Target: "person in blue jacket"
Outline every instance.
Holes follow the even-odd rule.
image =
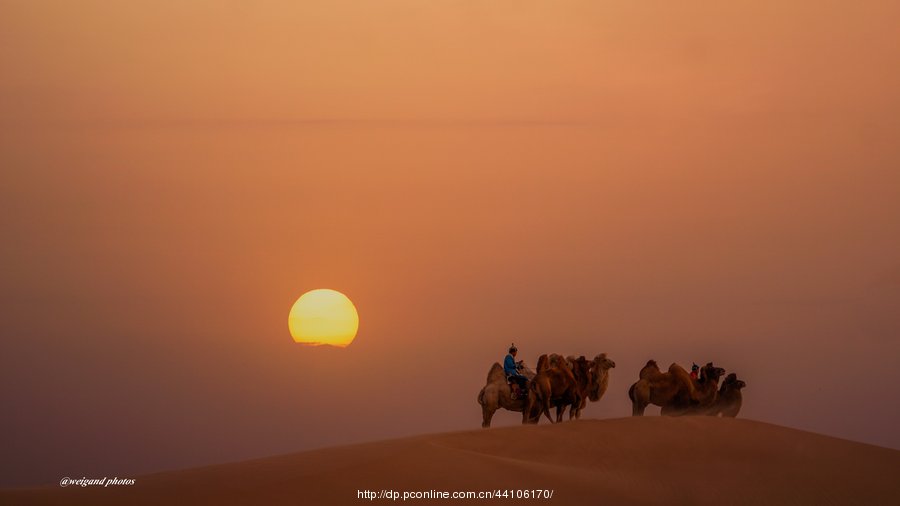
[[[519,373],[518,367],[515,358],[517,354],[517,349],[513,343],[508,351],[508,355],[504,358],[504,371],[510,383],[515,383],[519,386],[520,396],[524,397],[527,393],[526,386],[528,381],[526,377]],[[519,397],[514,390],[514,398]]]

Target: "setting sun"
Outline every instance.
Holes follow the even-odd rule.
[[[289,315],[289,330],[294,340],[298,343],[316,346],[321,345],[330,345],[338,347],[346,347],[352,342],[356,335],[358,328],[359,320],[357,311],[350,299],[338,291],[327,289],[316,289],[303,294],[294,304]]]

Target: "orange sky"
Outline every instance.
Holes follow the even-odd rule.
[[[900,124],[900,40],[896,2],[732,2],[727,5],[615,2],[324,2],[53,2],[0,0],[0,376],[5,454],[0,485],[53,483],[66,474],[124,474],[225,461],[398,435],[479,427],[476,395],[490,366],[513,340],[531,364],[541,352],[608,354],[617,362],[608,394],[586,416],[628,416],[627,390],[644,361],[715,361],[746,380],[744,416],[898,448],[900,327]],[[303,291],[324,286],[344,292],[360,311],[360,336],[345,350],[297,347],[284,325],[291,305]]]

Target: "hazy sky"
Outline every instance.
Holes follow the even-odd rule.
[[[1,485],[52,484],[64,476],[120,476],[417,433],[478,428],[482,417],[475,399],[489,368],[514,340],[532,366],[540,353],[608,354],[617,362],[606,397],[586,410],[589,417],[628,416],[627,390],[645,361],[715,362],[747,381],[743,416],[900,449],[900,198],[900,37],[897,2],[642,2],[504,1],[56,2],[0,0],[0,388]],[[287,311],[303,291],[325,287],[343,291],[360,311],[360,335],[346,350],[296,346],[287,331]],[[501,412],[498,423],[517,424],[520,417]]]

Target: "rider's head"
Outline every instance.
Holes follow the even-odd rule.
[[[699,369],[699,367],[695,362],[692,366],[691,370],[694,371],[700,370]]]
[[[511,344],[511,345],[508,351],[509,351],[510,354],[514,356],[517,354],[517,349],[514,344]]]

